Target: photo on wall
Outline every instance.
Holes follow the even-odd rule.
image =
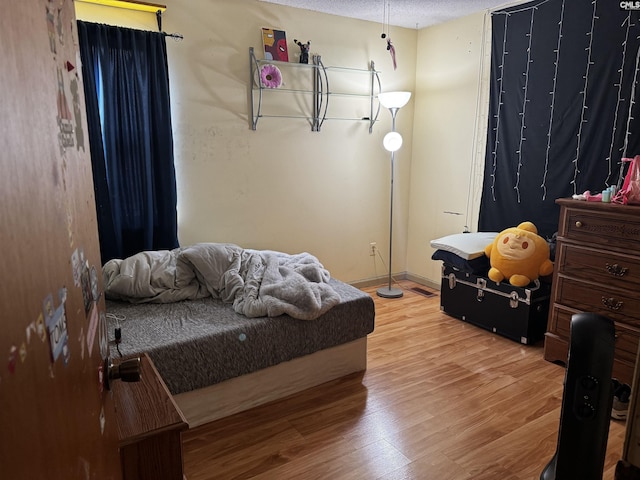
[[[285,31],[276,29],[263,27],[262,31],[265,59],[279,61],[288,62],[288,51]]]

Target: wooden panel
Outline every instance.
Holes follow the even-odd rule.
[[[625,254],[565,243],[561,243],[557,253],[559,260],[557,266],[564,275],[604,284],[623,289],[640,289],[640,258]]]
[[[637,251],[640,240],[640,206],[635,206],[611,204],[606,204],[595,202],[580,202],[573,200],[561,199],[556,202],[565,207],[561,216],[559,228],[559,236],[569,241],[583,242],[589,245],[596,245],[609,249],[623,252],[627,249]]]
[[[544,352],[544,359],[550,362],[557,363],[566,366],[568,353],[568,340],[551,332],[547,332],[545,335]]]
[[[552,308],[551,321],[550,326],[551,324],[550,330],[559,335],[566,340],[569,340],[571,317],[575,314],[580,312],[579,310],[571,309],[555,303]]]
[[[141,378],[139,382],[129,383],[115,381],[112,386],[117,412],[117,419],[124,479],[147,480],[182,480],[182,459],[181,432],[188,428],[186,421],[177,407],[166,386],[149,357],[145,354],[141,359]]]
[[[556,281],[555,290],[561,299],[563,305],[572,308],[583,311],[595,313],[608,317],[615,321],[623,322],[633,326],[640,327],[640,318],[638,314],[640,310],[640,299],[635,292],[630,292],[607,287],[558,275]]]
[[[181,430],[187,428],[186,422],[150,358],[145,353],[141,358],[141,380],[137,382],[124,382],[117,380],[112,385],[117,411],[117,422],[120,442],[121,446],[139,441],[163,431],[177,429]]]
[[[616,356],[623,359],[631,365],[635,364],[636,354],[637,356],[640,335],[640,331],[632,328],[624,324],[619,323],[615,323],[616,337]],[[565,308],[560,308],[556,305],[553,316],[556,327],[555,332],[559,334],[562,338],[568,339],[570,334],[570,327],[572,315],[579,312]]]
[[[633,386],[629,403],[628,419],[623,451],[622,459],[628,462],[636,468],[640,468],[640,395],[636,386],[640,385],[640,358],[637,358],[633,378]]]
[[[366,337],[352,342],[316,352],[296,359],[194,391],[179,394],[173,397],[192,428],[298,392],[348,374],[365,370],[367,363],[367,341]]]
[[[635,365],[636,358],[638,353],[638,349],[640,334],[638,330],[630,328],[622,324],[617,323],[615,324],[616,332],[616,357],[625,360],[631,366]]]
[[[182,441],[179,432],[170,431],[161,433],[122,448],[121,455],[123,476],[123,480],[183,480]]]
[[[545,359],[565,362],[570,336],[571,315],[582,311],[596,313],[614,320],[617,335],[613,375],[621,381],[631,385],[640,335],[640,300],[637,294],[640,284],[640,207],[575,201],[567,199],[560,199],[556,202],[561,205],[558,241],[553,281],[552,304],[548,321],[548,331],[545,343]]]
[[[101,292],[101,272],[92,177],[73,4],[73,0],[21,0],[4,2],[0,19],[0,173],[0,243],[3,249],[0,296],[2,334],[0,338],[0,426],[0,476],[4,479],[57,479],[119,478],[115,417],[111,396],[100,388],[99,371],[108,347],[105,332],[98,327],[104,324],[104,304]],[[53,339],[62,348],[51,350],[49,341]],[[52,331],[47,334],[46,317]]]

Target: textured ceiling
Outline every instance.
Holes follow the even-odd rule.
[[[489,9],[493,9],[507,4],[520,3],[507,0],[260,0],[267,2],[347,17],[376,22],[413,29],[419,29]]]

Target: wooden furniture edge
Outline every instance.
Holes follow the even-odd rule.
[[[150,357],[146,353],[140,356],[140,381],[129,383],[116,382],[112,386],[117,412],[117,427],[119,435],[120,459],[123,479],[169,479],[184,478],[181,433],[188,428],[188,423],[172,396]]]
[[[191,428],[267,403],[355,372],[366,371],[367,353],[367,336],[354,341],[326,349],[264,369],[197,390],[174,395],[175,402]]]
[[[116,400],[118,432],[120,448],[153,437],[166,431],[176,430],[180,431],[188,429],[188,423],[169,391],[153,362],[147,353],[143,353],[140,357],[140,381],[131,383],[121,382],[115,383],[112,387]],[[163,410],[165,416],[162,421],[161,427],[154,423],[151,427],[142,424],[146,421],[142,416],[138,415],[143,406],[136,403],[140,400],[166,403],[167,405]],[[176,418],[168,419],[169,411]]]
[[[640,470],[640,444],[638,440],[640,436],[640,411],[638,386],[640,386],[640,353],[636,358],[636,362],[633,376],[631,396],[630,396],[626,423],[625,438],[623,446],[622,460],[629,463],[636,469]]]

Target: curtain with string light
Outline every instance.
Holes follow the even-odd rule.
[[[165,34],[78,21],[78,32],[83,72],[98,224],[102,262],[115,258],[124,258],[145,250],[171,249],[178,246],[177,231],[177,199]]]
[[[483,187],[478,227],[479,231],[499,231],[528,220],[535,223],[541,235],[549,238],[557,230],[559,211],[555,199],[589,191],[597,193],[612,185],[620,185],[622,176],[621,158],[640,154],[640,132],[636,117],[640,118],[636,104],[640,39],[640,12],[621,10],[620,3],[607,0],[539,0],[492,12],[491,88]]]

